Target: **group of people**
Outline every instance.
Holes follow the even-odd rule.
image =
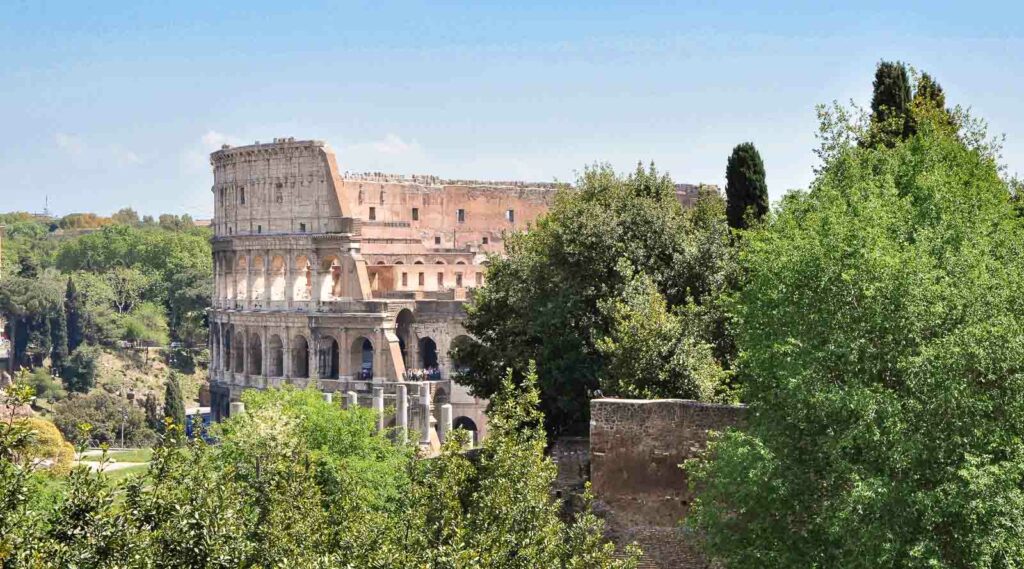
[[[411,369],[405,371],[404,378],[407,381],[436,381],[441,379],[441,369],[437,366],[421,369]]]

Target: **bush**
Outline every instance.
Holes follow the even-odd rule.
[[[124,441],[127,446],[147,446],[153,442],[155,435],[146,425],[145,415],[142,409],[131,402],[100,390],[96,390],[86,395],[75,396],[57,404],[55,408],[55,423],[67,439],[75,443],[120,445],[122,421],[124,418]],[[82,424],[89,424],[92,428],[87,440],[81,440],[78,426]]]
[[[70,392],[85,393],[94,387],[96,381],[98,360],[100,356],[100,351],[98,347],[83,344],[76,348],[68,358],[62,372],[64,384]]]
[[[32,430],[34,434],[30,443],[19,452],[20,462],[34,467],[43,466],[55,474],[67,474],[70,470],[75,452],[73,446],[67,442],[58,429],[52,422],[36,417],[18,419],[19,424]]]
[[[33,388],[35,395],[38,399],[53,402],[61,400],[67,396],[67,392],[61,382],[54,378],[50,370],[44,367],[36,367],[24,377],[24,381]]]

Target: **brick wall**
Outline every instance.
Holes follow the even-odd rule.
[[[598,512],[606,519],[609,536],[621,545],[636,541],[644,550],[643,568],[703,568],[709,566],[695,548],[693,537],[681,526],[693,497],[689,491],[686,473],[678,466],[686,460],[698,456],[707,445],[708,432],[741,424],[746,411],[744,407],[709,404],[686,400],[636,400],[600,399],[591,402],[590,452],[591,456],[590,475]]]

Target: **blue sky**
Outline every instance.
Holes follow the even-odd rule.
[[[821,2],[728,3],[476,2],[219,2],[56,2],[5,0],[0,8],[0,210],[41,210],[47,195],[52,212],[94,211],[106,214],[126,205],[148,214],[166,212],[205,217],[212,211],[207,153],[224,143],[239,144],[285,136],[325,139],[336,150],[342,170],[435,174],[448,177],[571,181],[579,168],[603,160],[624,171],[652,159],[678,181],[723,183],[726,158],[734,144],[753,140],[764,157],[773,200],[790,188],[806,187],[812,177],[816,103],[853,99],[867,106],[874,65],[882,58],[903,60],[937,77],[952,103],[965,104],[1007,138],[1003,157],[1011,172],[1024,172],[1024,32],[1024,3],[882,2],[830,8]]]

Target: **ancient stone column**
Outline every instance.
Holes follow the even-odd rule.
[[[397,399],[396,422],[399,432],[399,436],[401,443],[407,442],[408,418],[408,407],[407,386],[404,384],[397,384]]]
[[[439,432],[439,437],[443,443],[446,441],[453,428],[453,409],[451,404],[445,404],[441,406],[441,420],[438,428]]]
[[[346,397],[346,406],[349,410],[358,407],[358,394],[354,391],[348,391]]]
[[[333,393],[329,392],[325,392],[324,391],[323,396],[324,401],[328,403],[328,404],[332,404],[333,402]]]
[[[423,418],[421,428],[421,438],[420,443],[423,445],[430,445],[430,432],[431,428],[430,424],[431,414],[431,405],[430,384],[426,382],[420,383],[420,403],[423,414]]]
[[[376,416],[377,431],[380,432],[384,430],[384,391],[383,387],[373,387],[373,393],[372,406]]]
[[[245,411],[245,404],[242,402],[231,402],[229,408],[229,416],[235,416],[243,414]]]

